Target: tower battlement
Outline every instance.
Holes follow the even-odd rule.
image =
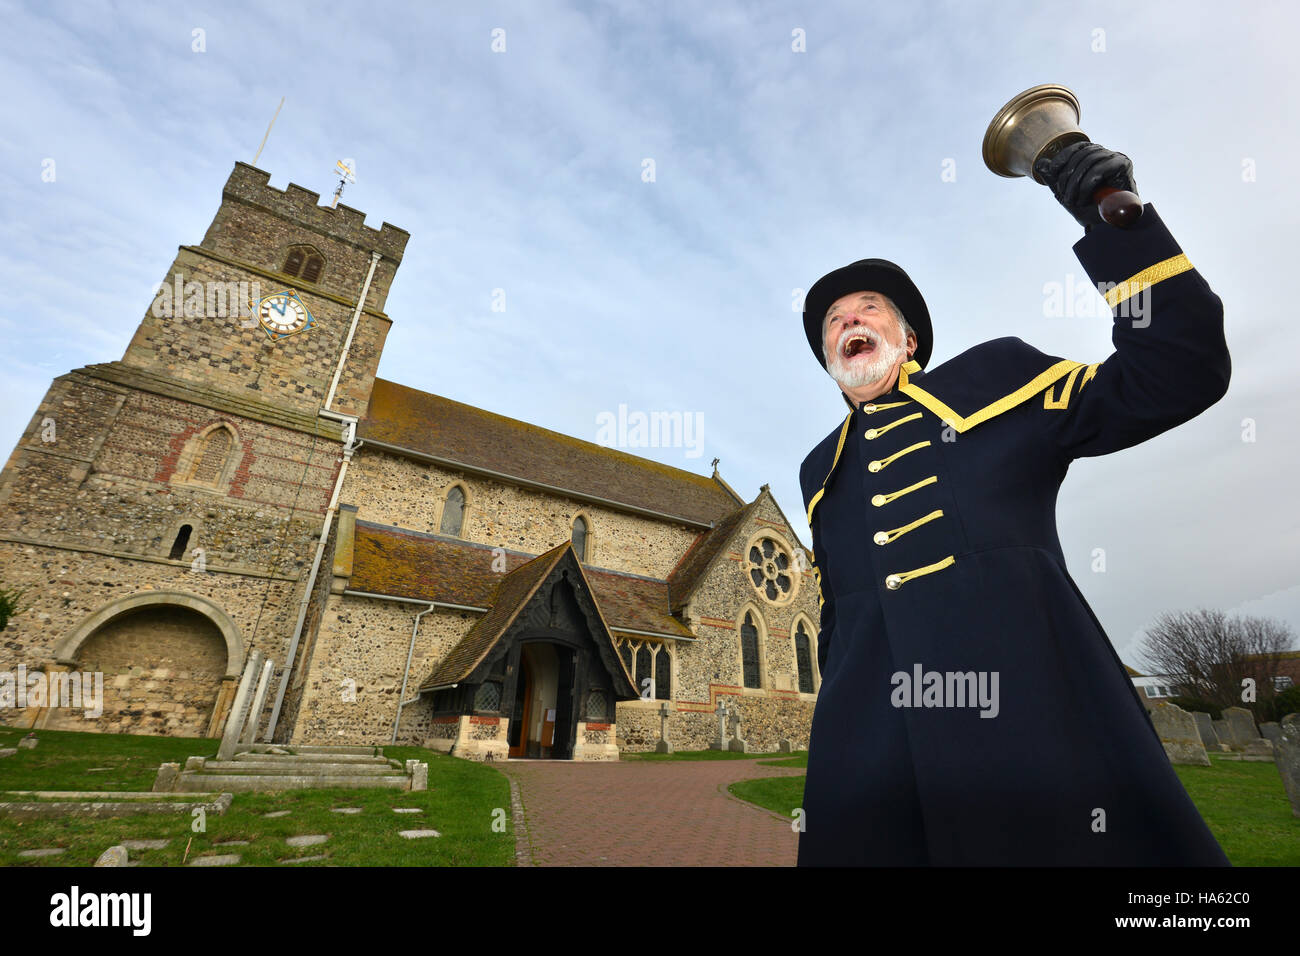
[[[410,233],[385,221],[379,230],[365,224],[365,213],[341,203],[335,208],[320,204],[320,194],[291,183],[283,191],[269,186],[270,173],[247,164],[237,161],[223,189],[223,199],[231,199],[262,208],[275,215],[344,242],[359,246],[369,251],[378,251],[386,259],[394,263],[400,262]]]

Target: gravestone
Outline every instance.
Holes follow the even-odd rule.
[[[97,867],[123,867],[128,865],[128,853],[126,847],[122,845],[116,845],[110,847],[103,852],[92,866]]]
[[[1280,724],[1277,722],[1266,722],[1259,725],[1261,736],[1275,743],[1280,738],[1281,734]]]
[[[1245,750],[1250,742],[1260,738],[1252,713],[1247,709],[1239,707],[1231,707],[1223,710],[1223,715],[1228,724],[1231,734],[1231,743],[1234,749]]]
[[[1282,718],[1280,725],[1280,735],[1275,744],[1276,763],[1292,808],[1293,816],[1300,817],[1300,714],[1289,714]]]
[[[264,663],[244,730],[241,736],[241,743],[246,744],[254,743],[257,731],[260,726],[262,714],[270,687],[274,663],[268,658]]]
[[[1173,764],[1210,766],[1210,761],[1200,737],[1196,722],[1192,715],[1175,704],[1165,703],[1156,706],[1149,714],[1168,757]]]
[[[38,739],[35,734],[29,733],[29,734],[20,739],[17,745],[18,748],[25,749],[35,749],[38,743]]]
[[[1232,749],[1231,731],[1227,719],[1217,719],[1212,721],[1213,728],[1219,741],[1224,749],[1228,750]]]
[[[175,791],[180,775],[180,764],[175,762],[168,762],[160,765],[152,790],[153,792],[166,793]]]
[[[656,744],[655,753],[668,754],[674,753],[672,745],[668,739],[668,720],[671,709],[667,701],[663,701],[660,707],[661,726],[660,731],[660,737]]]
[[[778,751],[782,753],[792,753],[794,749],[792,741],[786,738],[781,738],[778,743]]]
[[[727,749],[734,752],[744,753],[748,753],[747,743],[740,735],[739,730],[741,719],[740,713],[738,707],[730,712],[732,720],[732,739]]]
[[[726,721],[726,705],[720,700],[714,712],[718,718],[718,732],[710,746],[710,749],[726,751],[728,748]]]
[[[1219,752],[1220,748],[1220,741],[1214,728],[1212,719],[1207,712],[1193,712],[1192,716],[1196,723],[1199,735],[1203,744],[1208,751]]]
[[[409,790],[414,791],[422,791],[427,790],[428,772],[428,764],[414,759],[408,759],[405,764],[405,770],[410,779]]]
[[[254,681],[261,667],[262,655],[261,650],[254,650],[249,657],[239,683],[233,703],[227,719],[218,753],[218,760],[230,760],[236,751],[251,702]]]

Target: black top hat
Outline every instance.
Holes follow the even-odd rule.
[[[922,367],[926,365],[932,352],[933,334],[929,313],[922,296],[905,272],[895,264],[884,259],[873,258],[858,261],[829,273],[815,283],[805,297],[804,325],[809,344],[822,367],[827,368],[823,353],[822,327],[826,312],[835,301],[845,295],[860,291],[874,291],[892,299],[917,336],[917,347],[911,358]]]

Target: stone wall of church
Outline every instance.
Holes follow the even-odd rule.
[[[720,686],[715,688],[714,702],[725,701],[732,710],[739,713],[739,736],[746,741],[749,752],[776,752],[783,737],[791,741],[795,749],[807,749],[815,697]],[[620,749],[630,752],[654,752],[662,725],[657,701],[652,708],[638,702],[625,702],[618,705],[617,735]],[[713,711],[675,709],[669,715],[668,726],[669,739],[676,751],[708,750],[718,735],[718,718]],[[735,733],[729,721],[728,728],[729,738]]]
[[[424,607],[418,604],[330,594],[315,642],[291,744],[372,744],[390,741],[415,617]],[[407,698],[413,698],[419,685],[461,637],[471,628],[480,615],[464,612],[438,609],[421,617],[410,668]],[[427,706],[420,704],[403,721],[398,744],[420,745],[429,735]]]
[[[157,590],[175,590],[208,598],[235,622],[243,640],[282,660],[338,465],[338,441],[74,372],[55,379],[0,477],[0,586],[24,588],[31,607],[13,619],[3,636],[5,661],[32,667],[50,660],[56,645],[90,615],[116,599]],[[106,676],[122,705],[100,721],[100,730],[189,734],[202,722],[195,712],[212,704],[203,666],[167,666],[165,640],[153,657],[138,640],[129,639],[108,655],[116,674]],[[213,485],[192,483],[185,467],[210,425],[228,425],[232,437],[225,460],[212,470]],[[184,525],[191,529],[183,547],[173,548]],[[134,657],[119,659],[129,646]],[[146,628],[142,617],[132,627]]]
[[[23,611],[12,618],[0,638],[0,669],[11,670],[24,663],[29,670],[56,661],[56,645],[93,615],[122,598],[159,592],[180,592],[208,600],[234,621],[245,656],[254,649],[282,661],[296,616],[299,581],[221,572],[210,567],[201,573],[179,562],[148,561],[66,549],[18,544],[0,539],[0,586],[24,588]],[[96,632],[116,636],[109,644],[92,636],[72,657],[82,667],[102,666],[106,704],[102,719],[72,719],[67,713],[53,715],[61,728],[175,735],[201,735],[227,667],[225,647],[197,651],[182,646],[184,629],[178,617],[143,609]],[[19,715],[0,713],[0,720],[15,723]]]
[[[533,553],[544,552],[571,538],[573,518],[581,512],[588,518],[590,529],[586,565],[665,579],[701,530],[629,514],[488,479],[464,474],[362,446],[346,478],[342,500],[361,502],[358,519],[424,532],[439,533],[443,500],[452,483],[459,482],[467,490],[467,502],[461,538],[481,544]]]
[[[816,628],[821,618],[816,583],[811,571],[798,572],[800,548],[770,494],[765,494],[745,526],[737,531],[728,549],[701,582],[684,615],[699,641],[674,643],[674,711],[669,717],[670,740],[678,750],[707,749],[717,735],[716,707],[720,699],[731,701],[741,714],[740,734],[755,751],[776,751],[782,737],[806,747],[816,695],[799,693],[793,628],[801,621],[811,639],[810,654],[815,688],[819,680],[816,670]],[[769,602],[750,580],[747,547],[756,536],[771,536],[789,553],[795,585],[791,596],[777,603]],[[653,750],[660,733],[658,703],[629,702],[618,705],[618,734],[621,746],[630,751]],[[746,612],[752,614],[759,636],[760,688],[745,688],[740,627]]]
[[[212,309],[193,298],[193,309],[158,300],[150,304],[123,357],[124,364],[164,375],[171,380],[222,390],[313,415],[324,404],[348,331],[366,270],[360,272],[346,300],[322,294],[315,287],[287,277],[251,272],[241,265],[207,255],[203,250],[183,246],[163,280],[174,291],[179,276],[182,290],[191,282],[203,290],[234,287],[239,310],[227,304],[222,309],[214,292]],[[334,410],[362,415],[391,321],[366,312],[358,323],[338,395],[350,400],[334,402]],[[314,320],[311,327],[273,340],[251,314],[250,297],[270,295],[294,289]]]
[[[297,576],[309,563],[338,470],[339,443],[159,395],[130,389],[74,373],[55,380],[0,478],[0,536],[11,535],[23,540],[167,559],[181,525],[193,527],[178,566],[189,567],[200,547],[205,564]],[[224,421],[235,435],[224,490],[181,481],[178,466],[186,450],[207,427]]]
[[[75,708],[54,708],[43,724],[48,729],[118,733],[143,733],[195,737],[205,736],[227,668],[228,649],[219,628],[207,618],[190,609],[173,606],[151,606],[108,623],[80,647],[76,655],[81,673],[102,673],[103,688],[102,713],[97,717]]]
[[[347,414],[364,415],[383,345],[391,323],[381,312],[410,234],[385,222],[380,230],[365,226],[363,213],[345,206],[320,206],[319,195],[291,184],[286,191],[270,188],[268,173],[237,162],[223,190],[222,201],[200,246],[182,246],[123,356],[123,363],[180,381],[269,402],[313,416],[323,404],[351,325],[353,313],[370,269],[372,252],[379,254],[361,315],[332,407]],[[294,289],[314,319],[312,327],[281,338],[271,338],[255,318],[258,298]],[[322,272],[313,282],[283,273],[291,247],[307,247],[324,261]]]

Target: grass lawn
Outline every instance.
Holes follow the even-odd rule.
[[[1278,770],[1273,763],[1224,760],[1211,754],[1212,768],[1175,765],[1175,770],[1211,831],[1234,866],[1300,866],[1300,819],[1293,816]],[[786,776],[743,781],[730,785],[728,790],[738,797],[792,819],[794,809],[802,805],[805,776]],[[783,760],[763,762],[789,766],[798,764]],[[805,753],[802,765],[806,767]]]
[[[276,793],[237,793],[226,815],[207,815],[205,832],[193,832],[189,815],[98,819],[67,818],[22,822],[0,817],[0,865],[89,866],[108,847],[127,839],[167,839],[165,849],[129,851],[131,859],[147,866],[176,866],[197,856],[239,853],[242,865],[274,865],[293,858],[325,855],[326,859],[298,865],[385,866],[514,866],[514,841],[508,779],[496,769],[415,747],[384,747],[384,755],[400,761],[415,758],[429,763],[429,791],[413,792],[377,788],[287,791]],[[0,760],[0,790],[151,790],[158,763],[216,754],[217,740],[49,731],[38,731],[39,746]],[[328,834],[325,844],[300,848],[288,847],[287,836]],[[17,856],[20,849],[66,847],[62,855],[32,859]],[[0,726],[0,747],[11,747],[28,732]],[[397,835],[405,829],[434,829],[442,836],[410,840]],[[361,807],[360,814],[331,813],[332,808]],[[394,814],[397,807],[422,809],[418,814]],[[267,819],[265,813],[289,809],[289,815]],[[220,845],[231,840],[249,840],[247,845]]]

